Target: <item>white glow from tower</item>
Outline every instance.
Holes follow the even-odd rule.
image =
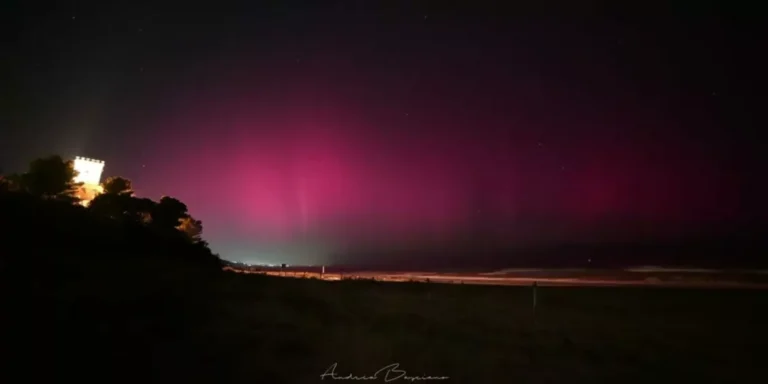
[[[73,179],[77,183],[83,183],[89,185],[93,185],[97,186],[100,185],[101,174],[105,165],[104,161],[77,156],[74,161],[74,168],[79,174]]]
[[[105,165],[105,161],[87,158],[77,156],[74,161],[74,168],[79,174],[72,179],[76,183],[84,183],[78,188],[77,195],[80,199],[80,204],[84,206],[88,206],[90,202],[99,194],[103,192],[103,188],[100,184],[101,175]]]

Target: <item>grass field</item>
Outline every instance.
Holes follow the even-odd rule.
[[[217,290],[213,326],[216,360],[226,365],[230,380],[238,382],[319,382],[323,373],[335,362],[338,376],[371,376],[381,368],[396,362],[408,376],[450,377],[449,382],[479,383],[560,382],[737,382],[760,376],[759,357],[767,343],[768,297],[762,290],[708,290],[700,289],[539,287],[536,312],[532,308],[532,293],[529,287],[480,286],[413,283],[380,283],[365,281],[326,282],[307,279],[284,279],[265,276],[229,274]],[[379,382],[384,382],[385,372],[377,374]]]
[[[235,273],[175,274],[170,267],[154,277],[148,271],[161,269],[156,263],[115,275],[102,273],[107,267],[93,266],[94,274],[83,270],[66,281],[40,275],[40,285],[16,286],[4,307],[3,340],[2,382],[94,381],[136,383],[254,383],[385,382],[386,372],[379,372],[376,380],[370,379],[378,370],[396,363],[409,377],[448,377],[447,383],[547,383],[750,382],[763,375],[762,358],[767,341],[768,297],[765,290],[617,287],[538,287],[536,312],[532,308],[532,287],[418,283],[391,283],[360,280],[327,281]],[[320,377],[335,363],[337,378]],[[401,376],[392,370],[389,382],[410,382]],[[61,281],[53,289],[45,288],[50,281]],[[349,374],[369,380],[343,379]]]

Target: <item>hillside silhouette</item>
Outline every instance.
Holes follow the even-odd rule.
[[[205,305],[210,285],[221,271],[220,260],[199,237],[199,230],[191,238],[182,229],[162,227],[163,213],[159,203],[145,205],[154,209],[146,215],[126,207],[131,203],[150,201],[136,198],[126,188],[116,191],[108,189],[87,208],[79,204],[76,194],[77,186],[71,184],[71,163],[54,156],[33,161],[27,173],[2,177],[0,194],[0,265],[4,314],[2,344],[4,352],[3,382],[60,379],[101,379],[109,382],[160,379],[185,380],[183,367],[204,360],[205,348],[185,344],[185,332],[194,327],[201,328],[211,312]],[[115,208],[118,216],[110,215],[104,207]],[[197,369],[194,375],[200,379],[202,371]],[[114,200],[121,200],[126,206],[118,206]]]

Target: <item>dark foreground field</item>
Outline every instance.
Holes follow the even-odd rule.
[[[429,284],[391,284],[359,281],[329,282],[228,274],[216,295],[213,327],[198,331],[215,333],[210,363],[225,368],[227,375],[218,382],[320,382],[322,373],[336,362],[338,375],[372,376],[377,370],[395,362],[410,376],[448,376],[451,382],[477,383],[562,382],[654,382],[672,380],[679,382],[737,382],[760,376],[760,355],[765,352],[768,296],[764,291],[655,289],[645,288],[539,288],[538,307],[534,316],[530,288]],[[379,382],[384,382],[385,373],[379,373]]]
[[[77,381],[84,382],[315,383],[335,363],[337,380],[328,375],[322,381],[341,381],[349,375],[369,378],[382,368],[395,363],[410,376],[448,377],[449,382],[474,383],[506,383],[749,382],[762,376],[761,357],[765,351],[768,296],[764,290],[603,287],[539,287],[538,308],[533,314],[531,287],[417,283],[387,283],[367,281],[324,281],[229,273],[204,274],[193,278],[163,274],[161,281],[146,277],[136,280],[130,270],[120,275],[82,273],[87,279],[61,285],[54,291],[28,287],[23,300],[4,306],[3,382]],[[392,370],[388,382],[407,382],[398,372]],[[380,373],[367,382],[385,382],[386,372]]]

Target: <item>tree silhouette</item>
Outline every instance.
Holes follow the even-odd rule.
[[[188,216],[181,219],[181,224],[177,228],[183,233],[194,243],[198,243],[202,242],[202,238],[203,226],[201,221],[197,220],[190,216]]]
[[[132,221],[146,225],[152,223],[152,213],[158,204],[150,199],[146,198],[139,198],[123,195],[128,201],[128,208],[125,215]]]
[[[103,193],[98,195],[89,203],[88,210],[100,216],[107,217],[113,219],[123,219],[126,214],[129,207],[128,197],[114,194]]]
[[[114,219],[126,220],[143,223],[148,223],[145,216],[148,216],[154,204],[151,200],[133,198],[132,182],[124,177],[115,176],[107,178],[101,185],[104,191],[94,198],[89,205],[89,209],[96,214]]]
[[[177,199],[167,196],[163,196],[157,204],[152,208],[151,215],[152,223],[159,228],[169,229],[172,228],[176,229],[181,224],[181,220],[189,216],[187,206]]]
[[[59,155],[34,160],[30,163],[28,171],[20,176],[20,188],[32,195],[45,198],[71,202],[76,202],[80,200],[76,195],[78,189],[82,183],[75,183],[73,180],[78,174],[74,167],[73,161],[64,161]]]
[[[131,181],[125,178],[117,176],[107,178],[102,184],[103,192],[105,194],[123,195],[132,196],[134,192],[132,188],[132,184]]]
[[[103,192],[93,197],[85,209],[92,215],[123,222],[143,225],[154,230],[158,234],[185,236],[192,244],[210,254],[207,242],[202,239],[203,223],[190,215],[187,206],[176,198],[164,196],[157,202],[147,198],[139,198],[134,195],[131,181],[123,177],[115,176],[106,179],[101,185]],[[59,156],[50,156],[32,161],[27,172],[22,174],[0,175],[0,192],[23,192],[29,195],[44,199],[51,199],[67,203],[79,202],[78,194],[84,185],[73,181],[78,173],[74,170],[74,161],[65,161]]]
[[[88,210],[100,216],[106,217],[117,220],[121,220],[144,224],[150,224],[151,220],[151,215],[157,203],[149,199],[143,198],[137,198],[126,194],[102,193],[92,200],[88,208]]]
[[[17,174],[12,174],[8,175],[0,175],[0,192],[10,192],[17,191],[21,190],[22,186],[22,180],[21,175]]]

